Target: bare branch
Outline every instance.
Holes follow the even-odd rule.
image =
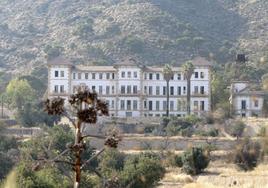
[[[49,160],[51,161],[55,161],[60,157],[64,155],[66,153],[70,151],[69,147],[68,149],[65,150],[54,158],[55,159]]]
[[[63,160],[55,160],[51,162],[60,163],[64,163],[68,164],[72,166],[76,165],[75,164],[71,162]]]
[[[100,155],[101,153],[105,151],[105,148],[104,148],[102,149],[98,152],[98,153],[94,155],[86,161],[84,163],[81,167],[82,170],[88,163],[89,163],[94,159]]]

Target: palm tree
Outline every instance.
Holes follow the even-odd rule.
[[[166,117],[170,116],[169,115],[169,82],[173,76],[174,74],[173,70],[172,72],[172,67],[170,65],[166,64],[164,67],[163,71],[164,79],[165,79],[167,84],[166,95],[167,99],[166,108]]]
[[[191,111],[190,107],[191,91],[191,77],[194,71],[194,66],[191,61],[188,61],[182,66],[183,68],[184,79],[188,80],[187,81],[187,115],[190,115]]]

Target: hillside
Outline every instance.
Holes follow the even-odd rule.
[[[70,58],[76,63],[91,64],[89,63],[111,64],[125,56],[131,56],[146,64],[161,64],[169,62],[181,63],[197,55],[212,58],[222,63],[232,60],[237,51],[246,52],[252,61],[257,61],[261,57],[266,55],[268,35],[268,1],[260,0],[163,0],[56,0],[0,0],[0,68],[18,72],[23,71],[27,73],[34,67],[42,67],[48,58],[62,54]]]

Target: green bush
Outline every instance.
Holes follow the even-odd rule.
[[[167,160],[167,165],[171,167],[182,167],[183,165],[182,161],[182,157],[181,155],[177,155],[173,153],[167,153],[166,162]]]
[[[16,181],[19,186],[19,187],[28,188],[57,188],[59,187],[66,188],[71,186],[70,180],[69,182],[66,176],[65,178],[56,168],[48,167],[48,166],[36,172],[32,170],[32,166],[31,164],[23,163],[24,162],[20,163],[16,170],[17,172],[17,177]]]
[[[242,121],[235,121],[234,123],[230,128],[230,129],[229,133],[233,136],[237,137],[241,137],[243,133],[246,126]]]
[[[191,137],[193,135],[194,131],[192,127],[189,127],[181,130],[181,135],[184,137]]]
[[[218,129],[213,128],[207,131],[202,131],[204,130],[198,131],[194,134],[207,137],[209,136],[212,137],[216,137],[220,134],[219,133]]]
[[[256,167],[262,155],[261,148],[260,144],[257,142],[253,142],[248,139],[245,139],[236,149],[233,154],[234,156],[234,162],[239,168],[240,169],[245,171],[252,170]]]
[[[160,159],[157,155],[149,153],[142,153],[142,154],[131,156],[126,160],[125,165],[123,170],[120,174],[120,181],[122,185],[122,187],[139,188],[143,188],[154,187],[159,180],[163,177],[165,173],[165,169],[162,165]]]
[[[195,115],[189,115],[185,117],[184,120],[185,121],[191,124],[192,125],[194,125],[198,123],[199,122],[201,122],[201,118]]]
[[[128,36],[125,40],[124,42],[127,47],[128,47],[131,52],[136,53],[142,53],[144,52],[145,44],[143,40],[135,36]]]
[[[108,177],[112,175],[114,173],[118,171],[121,171],[124,167],[124,163],[126,155],[123,153],[116,151],[118,150],[113,149],[110,149],[106,150],[100,159],[99,166],[103,175],[106,177]]]
[[[186,173],[192,175],[196,175],[201,173],[208,165],[210,160],[208,154],[205,154],[205,153],[202,148],[198,147],[194,147],[187,150],[187,151],[183,153],[182,158],[182,165],[183,163],[182,170]]]

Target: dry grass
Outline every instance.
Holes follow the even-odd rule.
[[[241,188],[268,188],[268,164],[261,164],[252,171],[246,172],[238,171],[235,165],[226,163],[223,161],[219,161],[215,162],[211,162],[209,166],[206,170],[206,172],[198,176],[192,177],[188,175],[181,173],[180,168],[174,168],[168,169],[166,174],[164,178],[161,183],[163,184],[159,188],[176,188],[180,187],[187,188],[224,188],[228,187]]]
[[[189,175],[184,174],[180,173],[179,174],[180,170],[176,168],[175,168],[171,170],[170,170],[166,173],[164,178],[163,181],[167,182],[180,183],[187,184],[185,183],[190,183],[194,182],[194,179]]]
[[[191,183],[186,185],[182,188],[223,188],[225,187],[215,186],[214,185],[207,183]]]

